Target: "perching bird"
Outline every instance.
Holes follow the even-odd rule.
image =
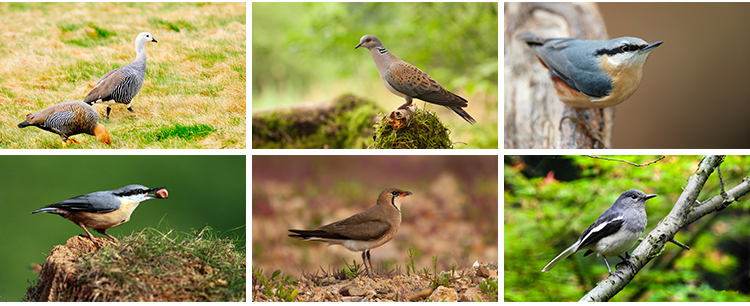
[[[603,213],[593,224],[583,231],[577,241],[554,258],[542,268],[541,272],[548,272],[561,261],[569,256],[582,250],[586,250],[584,257],[594,253],[603,258],[610,274],[613,274],[606,257],[611,256],[618,256],[635,271],[635,266],[620,255],[634,246],[647,226],[647,215],[645,209],[646,201],[658,195],[654,194],[645,194],[642,190],[632,189],[621,194],[612,206]]]
[[[26,115],[26,120],[18,124],[19,129],[29,126],[35,126],[40,128],[60,135],[64,145],[68,141],[78,143],[73,139],[67,137],[83,133],[95,136],[101,142],[111,145],[111,138],[105,127],[99,123],[99,119],[98,114],[93,107],[81,101],[67,101],[49,107],[31,114]]]
[[[83,101],[91,105],[98,102],[107,104],[107,113],[106,117],[108,120],[111,109],[110,105],[117,103],[125,104],[130,112],[135,112],[131,107],[131,102],[142,86],[146,71],[146,57],[145,44],[148,42],[157,42],[150,33],[143,32],[136,37],[135,44],[137,56],[133,62],[125,66],[113,70],[104,75],[87,95]]]
[[[413,97],[427,102],[447,107],[471,124],[477,122],[462,108],[468,106],[467,100],[447,90],[427,74],[418,68],[410,64],[405,62],[389,52],[383,45],[378,38],[372,35],[366,35],[361,38],[360,43],[354,48],[365,47],[370,51],[377,68],[382,81],[386,88],[395,95],[405,98],[406,102],[398,108],[402,109],[411,105]]]
[[[116,238],[106,233],[106,229],[119,226],[128,221],[132,213],[142,201],[159,198],[164,199],[169,196],[165,187],[151,188],[140,185],[128,185],[118,189],[106,191],[101,191],[79,196],[62,201],[31,212],[31,214],[43,212],[57,214],[73,222],[85,230],[90,239],[96,243],[87,228],[91,228],[117,242]],[[152,191],[156,195],[151,195]]]
[[[290,234],[289,237],[297,238],[307,241],[317,241],[326,242],[330,245],[337,244],[341,245],[353,252],[362,252],[362,258],[367,274],[370,274],[367,265],[367,261],[372,269],[370,257],[370,249],[378,247],[390,241],[399,229],[401,222],[401,202],[404,197],[413,193],[399,189],[391,188],[380,192],[376,205],[362,212],[342,220],[322,226],[315,230],[296,230],[290,229],[289,231],[296,234]]]

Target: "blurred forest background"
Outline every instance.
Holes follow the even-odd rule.
[[[447,89],[467,99],[469,103],[467,110],[478,122],[472,127],[448,109],[432,104],[425,106],[436,113],[452,131],[451,139],[469,144],[459,148],[497,148],[498,130],[498,3],[252,3],[252,111],[273,109],[308,102],[332,101],[346,92],[373,100],[389,112],[404,103],[404,99],[390,93],[383,85],[368,49],[354,49],[363,35],[370,34],[377,36],[390,52],[426,72]],[[425,102],[414,100],[422,108]]]
[[[165,232],[172,230],[187,233],[209,226],[215,230],[220,238],[231,238],[239,240],[238,251],[245,252],[246,228],[246,156],[88,156],[0,156],[0,204],[3,209],[0,219],[0,291],[0,301],[21,301],[30,281],[36,281],[38,275],[32,271],[32,264],[42,264],[54,246],[64,244],[71,237],[85,233],[80,227],[60,216],[46,213],[31,215],[30,211],[80,195],[98,191],[117,189],[129,184],[140,184],[149,187],[166,187],[170,198],[143,201],[133,213],[130,222],[106,231],[118,239],[139,230],[149,227]],[[93,236],[104,237],[92,230]]]
[[[498,260],[498,156],[252,156],[252,267],[262,269],[269,276],[275,269],[299,279],[303,271],[314,273],[320,269],[343,269],[345,259],[350,265],[354,259],[361,265],[361,253],[352,252],[339,245],[327,247],[326,243],[301,241],[288,237],[287,229],[310,229],[346,218],[375,205],[379,193],[390,186],[413,192],[402,201],[402,223],[399,231],[390,242],[371,251],[371,260],[377,270],[386,262],[390,268],[400,266],[400,273],[406,273],[409,248],[416,249],[415,266],[420,272],[423,267],[433,269],[432,256],[437,256],[438,271],[450,270],[452,265],[468,267],[476,261],[493,262]]]
[[[592,224],[625,190],[640,189],[647,193],[659,194],[657,198],[648,201],[646,208],[649,220],[644,237],[670,212],[688,178],[693,174],[702,156],[668,156],[659,162],[643,167],[636,167],[625,163],[591,158],[583,156],[504,156],[504,283],[505,301],[576,301],[608,275],[602,258],[594,256],[583,258],[583,252],[571,255],[548,273],[539,272],[546,263],[576,241],[582,231]],[[750,297],[750,251],[750,203],[743,197],[722,211],[708,215],[678,232],[675,239],[691,247],[686,251],[670,243],[661,255],[650,261],[612,301],[747,301]],[[750,156],[728,156],[720,167],[726,190],[735,186],[750,174]],[[715,171],[709,179],[698,199],[702,201],[720,193],[720,184]],[[641,163],[657,160],[657,156],[606,156]],[[611,265],[621,262],[618,258],[610,259]]]

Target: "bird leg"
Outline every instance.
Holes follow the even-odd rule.
[[[405,109],[412,104],[412,99],[409,97],[406,98],[406,102],[397,108],[398,109]]]
[[[367,250],[367,259],[370,267],[373,271],[372,272],[373,276],[375,274],[375,270],[371,262],[370,255],[370,250]]]
[[[613,273],[610,267],[606,258],[607,257],[602,255],[603,258],[610,274],[614,274]]]
[[[84,230],[88,235],[88,236],[91,240],[93,242],[98,246],[101,247],[102,245],[94,239],[93,235],[91,234],[83,224],[84,223],[78,223],[79,226],[84,229]]]
[[[106,113],[106,119],[109,120],[109,116],[111,109],[111,107],[109,106],[107,106]]]
[[[369,277],[369,270],[367,266],[366,255],[367,252],[369,252],[369,250],[366,250],[362,252],[361,257],[362,255],[362,260],[366,270],[366,273]]]
[[[113,242],[117,243],[119,241],[116,238],[108,234],[105,229],[94,229],[101,234],[105,235],[110,238]]]
[[[612,271],[605,256],[602,255],[602,256],[609,271],[609,274],[612,275],[616,276],[622,280],[623,278],[617,273],[623,273],[620,271]]]

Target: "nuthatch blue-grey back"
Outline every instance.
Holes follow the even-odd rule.
[[[132,213],[142,201],[159,198],[164,199],[169,196],[165,187],[151,188],[140,185],[128,185],[118,189],[106,191],[101,191],[79,196],[62,201],[31,212],[31,214],[45,212],[59,215],[75,223],[86,231],[90,239],[96,243],[87,228],[91,228],[117,242],[116,238],[106,233],[106,229],[121,225],[129,220]]]
[[[631,96],[636,90],[641,82],[643,67],[650,51],[661,45],[663,41],[648,43],[641,39],[633,37],[623,37],[610,40],[550,39],[544,39],[533,34],[526,33],[517,37],[530,46],[544,66],[550,70],[555,88],[561,101],[574,108],[603,108],[618,105]]]

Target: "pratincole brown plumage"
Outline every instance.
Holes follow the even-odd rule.
[[[353,252],[362,252],[362,259],[368,276],[372,270],[368,269],[368,262],[371,269],[373,267],[370,258],[370,250],[389,242],[400,228],[401,220],[401,201],[405,197],[413,193],[394,188],[390,188],[381,192],[375,205],[364,211],[342,220],[322,226],[315,230],[298,230],[290,229],[290,237],[301,239],[307,241],[317,241],[326,242],[330,245],[337,244],[341,245]]]

